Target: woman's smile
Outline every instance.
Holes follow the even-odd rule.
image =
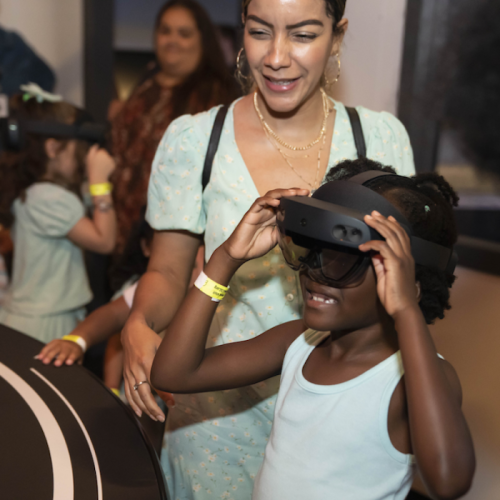
[[[266,85],[268,89],[274,92],[287,92],[293,90],[297,85],[301,77],[295,78],[277,78],[264,75],[263,74]]]

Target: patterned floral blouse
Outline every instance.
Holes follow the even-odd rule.
[[[279,381],[277,377],[252,386],[219,392],[175,396],[177,406],[169,411],[161,460],[172,500],[203,499],[227,499],[250,500],[254,479],[260,467],[271,428]],[[153,165],[148,194],[147,220],[156,230],[185,230],[204,235],[207,260],[215,249],[226,240],[244,214],[258,196],[258,192],[237,147],[234,133],[233,104],[230,108],[214,163],[210,182],[203,194],[200,187],[204,158],[217,108],[194,116],[188,115],[179,118],[170,125],[159,146]],[[275,326],[301,317],[301,299],[297,275],[285,263],[279,249],[275,248],[265,256],[247,263],[239,269],[230,284],[230,290],[219,306],[210,331],[207,347],[247,340]],[[358,107],[366,139],[368,157],[394,167],[402,175],[414,175],[413,155],[406,130],[395,117],[387,113],[379,113]],[[345,159],[356,159],[356,151],[348,116],[343,104],[335,102],[337,112],[329,163],[330,167]]]

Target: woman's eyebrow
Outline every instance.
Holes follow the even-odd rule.
[[[286,29],[291,30],[289,29],[294,29],[308,25],[315,25],[323,27],[324,25],[322,21],[315,19],[309,19],[311,20],[306,20],[295,24],[293,25],[288,25],[287,24]]]
[[[324,26],[323,22],[317,19],[310,19],[291,25],[286,25],[286,29],[290,30],[308,25],[315,25],[323,27]],[[252,20],[268,27],[273,28],[273,25],[254,15],[249,15],[246,20]]]

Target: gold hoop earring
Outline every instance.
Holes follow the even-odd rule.
[[[339,80],[341,75],[341,64],[340,55],[338,54],[336,55],[338,64],[338,70],[336,78],[332,83],[332,84],[336,84]]]
[[[241,80],[245,80],[245,81],[249,79],[249,77],[244,75],[241,69],[242,63],[242,58],[244,50],[244,47],[242,47],[239,52],[237,56],[236,64],[236,68],[237,78]]]

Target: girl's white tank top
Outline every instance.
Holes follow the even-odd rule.
[[[336,385],[318,385],[308,382],[303,375],[303,366],[316,345],[324,339],[326,333],[308,330],[296,339],[287,351],[284,361],[272,432],[266,448],[264,461],[255,481],[253,500],[401,500],[405,498],[411,486],[414,473],[414,456],[404,454],[395,449],[388,434],[388,412],[392,394],[404,373],[400,352],[396,353],[356,378]]]

